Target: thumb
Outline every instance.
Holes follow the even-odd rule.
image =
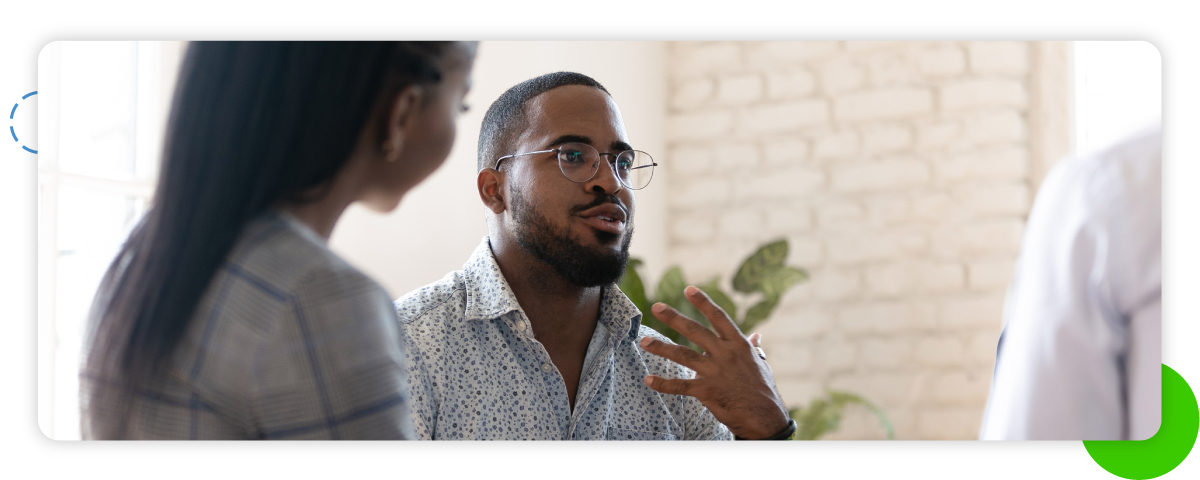
[[[752,345],[756,347],[761,347],[761,341],[762,335],[758,333],[752,333],[748,338]]]

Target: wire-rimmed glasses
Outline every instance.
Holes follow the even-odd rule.
[[[595,176],[598,171],[603,156],[613,156],[612,168],[617,178],[623,186],[632,190],[639,190],[646,187],[652,178],[656,164],[648,153],[637,150],[627,150],[616,154],[610,153],[600,153],[590,145],[579,143],[564,143],[556,148],[508,155],[498,158],[495,168],[499,170],[501,161],[510,158],[547,153],[556,153],[560,170],[567,179],[577,183],[587,182]]]

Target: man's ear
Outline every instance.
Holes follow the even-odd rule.
[[[492,168],[485,168],[478,173],[477,178],[477,188],[481,199],[485,206],[494,214],[500,214],[506,210],[506,200],[504,194],[504,174]]]

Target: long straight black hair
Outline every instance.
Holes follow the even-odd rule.
[[[92,308],[82,380],[84,438],[124,438],[134,396],[161,379],[162,365],[181,340],[204,293],[247,223],[279,203],[300,203],[320,199],[346,162],[372,118],[386,116],[385,104],[409,84],[439,82],[436,62],[450,51],[449,42],[191,42],[185,54],[167,125],[161,170],[150,208],[134,229],[103,277]]]

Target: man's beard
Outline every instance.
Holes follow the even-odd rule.
[[[611,284],[617,281],[624,272],[628,259],[628,250],[632,237],[632,213],[625,220],[627,228],[618,253],[600,253],[579,243],[572,237],[568,228],[555,228],[551,223],[526,201],[518,190],[510,194],[513,216],[516,221],[515,238],[521,248],[550,267],[571,284],[581,287],[591,287]],[[573,208],[572,213],[585,210],[606,203],[621,203],[610,195],[597,197],[596,201],[584,206]],[[618,234],[592,229],[601,244],[608,244],[617,240]]]

